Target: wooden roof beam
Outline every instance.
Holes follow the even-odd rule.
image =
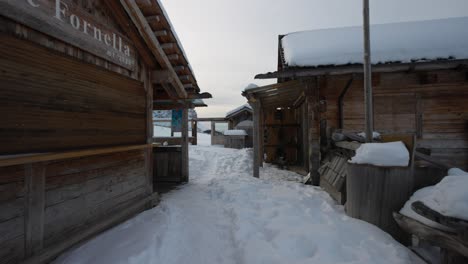
[[[167,55],[167,58],[171,61],[179,60],[179,55],[177,54],[169,54],[171,55]]]
[[[162,49],[165,50],[173,49],[177,46],[176,45],[175,43],[163,43],[165,44],[161,44]]]
[[[152,16],[147,16],[146,18],[148,22],[159,23],[161,22],[161,17],[159,15],[156,15]]]
[[[121,5],[122,5],[132,20],[139,32],[142,37],[145,41],[149,48],[160,65],[165,69],[169,70],[171,75],[177,76],[168,57],[163,50],[159,42],[149,24],[147,20],[144,16],[134,0],[120,0]],[[173,85],[177,93],[180,98],[186,98],[187,94],[180,80],[178,78],[173,80]]]
[[[154,31],[155,36],[158,37],[164,36],[168,36],[168,31],[166,30],[161,30],[157,31]]]
[[[179,66],[174,66],[174,69],[176,72],[185,70],[187,68],[185,66],[181,65]],[[184,87],[185,89],[185,84]]]

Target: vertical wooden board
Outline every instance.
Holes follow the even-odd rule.
[[[25,187],[26,191],[25,202],[25,252],[28,257],[39,252],[43,249],[44,229],[45,193],[45,172],[46,166],[43,164],[40,163],[36,164],[29,164],[25,165]]]

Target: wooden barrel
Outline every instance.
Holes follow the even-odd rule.
[[[402,208],[411,195],[413,182],[412,171],[411,167],[381,167],[369,165],[353,164],[347,163],[347,196],[346,211],[349,216],[360,219],[375,225],[390,234],[397,240],[404,244],[409,243],[409,236],[405,232],[401,230],[393,218],[392,213],[397,212]]]

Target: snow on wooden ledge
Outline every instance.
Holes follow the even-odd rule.
[[[399,141],[398,142],[380,143],[370,143],[362,144],[356,151],[356,155],[348,162],[356,164],[368,164],[378,166],[382,166],[391,167],[395,166],[402,167],[408,167],[410,158],[408,150],[403,142]]]
[[[444,177],[438,184],[421,189],[414,193],[410,199],[400,211],[401,214],[414,219],[429,226],[443,230],[450,230],[449,228],[426,218],[416,213],[411,206],[414,202],[419,201],[433,210],[438,212],[445,216],[458,218],[468,221],[468,193],[466,189],[468,185],[468,173],[462,170],[455,168],[448,170],[448,176]]]

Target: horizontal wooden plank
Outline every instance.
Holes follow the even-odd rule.
[[[3,36],[0,46],[0,80],[3,86],[0,92],[0,113],[10,113],[5,116],[0,125],[0,137],[1,153],[15,154],[33,152],[60,151],[71,149],[109,146],[114,145],[136,144],[146,142],[146,93],[141,82],[123,76],[54,52],[24,40]]]
[[[17,217],[10,220],[0,223],[0,245],[6,241],[13,239],[19,236],[24,235],[24,217]]]
[[[98,155],[111,153],[122,152],[133,150],[152,148],[152,144],[145,144],[143,145],[138,145],[124,146],[92,149],[72,151],[64,152],[50,153],[19,155],[16,157],[10,158],[0,159],[0,167],[3,167],[15,165],[32,163],[39,162],[58,160],[68,159],[82,157]]]
[[[5,241],[0,244],[0,262],[3,264],[9,263],[7,264],[20,263],[22,259],[23,260],[25,255],[24,248],[24,235],[20,235],[9,240]]]
[[[0,202],[0,223],[11,220],[12,219],[23,216],[24,214],[25,200],[22,196],[21,198],[16,198],[8,201]]]

